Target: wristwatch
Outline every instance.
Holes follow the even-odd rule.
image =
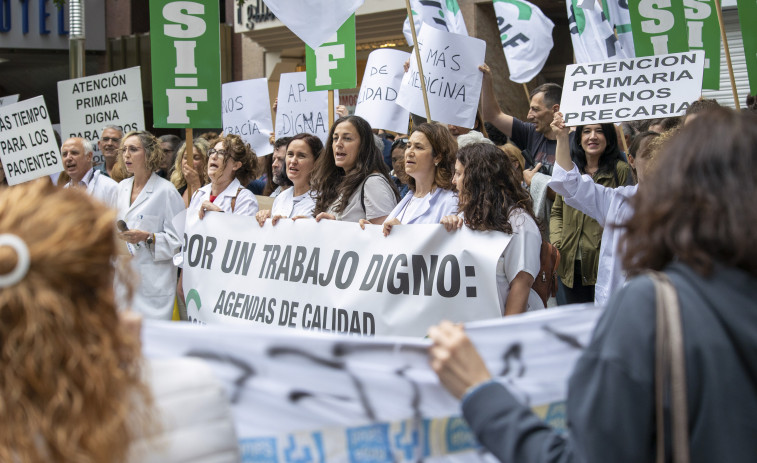
[[[150,234],[146,240],[147,245],[152,245],[154,242],[154,234]]]

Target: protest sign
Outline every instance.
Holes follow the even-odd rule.
[[[527,83],[541,71],[553,46],[552,32],[554,25],[552,21],[544,15],[539,8],[525,0],[493,0],[497,23],[501,41],[510,74],[510,80],[520,83]]]
[[[628,3],[634,42],[636,57],[658,55],[697,50],[705,50],[703,88],[718,90],[720,83],[720,29],[714,0],[691,0],[683,2],[663,2],[652,0],[643,0]]]
[[[757,95],[757,28],[753,27],[752,21],[757,17],[757,2],[750,0],[737,0],[739,20],[743,43],[743,46],[749,82],[749,87],[752,95]]]
[[[297,463],[296,455],[310,454],[310,460],[325,463],[357,463],[434,461],[438,463],[491,461],[491,456],[481,453],[475,438],[460,415],[460,403],[443,389],[428,363],[429,341],[423,339],[365,338],[232,326],[200,326],[145,320],[142,337],[145,356],[152,359],[186,356],[204,359],[223,383],[230,398],[243,462]],[[517,398],[530,406],[534,412],[557,430],[566,431],[567,378],[587,342],[601,310],[588,304],[466,325],[466,332],[497,381],[504,383]]]
[[[195,0],[191,2],[167,0],[151,0],[149,4],[150,12],[150,28],[154,126],[165,128],[222,127],[221,97],[219,2],[211,0]]]
[[[101,131],[105,126],[112,125],[121,128],[123,133],[134,130],[141,130],[145,129],[140,67],[133,67],[122,70],[58,82],[58,92],[59,110],[63,140],[72,137],[79,137],[92,142],[94,150],[93,157],[93,164],[98,165],[105,162],[97,146]]]
[[[275,129],[276,138],[290,137],[303,132],[318,136],[325,145],[330,127],[328,125],[328,91],[308,92],[306,88],[306,73],[302,72],[281,74],[279,83],[278,100]],[[335,91],[335,101],[339,100],[338,91]]]
[[[684,114],[689,105],[701,96],[704,51],[693,51],[684,53],[567,66],[560,108],[565,115],[566,124],[572,126],[590,123],[606,123],[675,116]]]
[[[368,226],[364,231],[355,223],[332,221],[282,220],[274,228],[269,221],[261,228],[253,218],[211,212],[202,220],[192,216],[186,218],[183,254],[183,285],[186,295],[188,317],[204,323],[226,323],[257,324],[365,335],[385,334],[423,337],[429,326],[442,320],[467,321],[501,317],[501,312],[496,285],[495,270],[497,260],[509,241],[511,234],[474,232],[466,228],[450,234],[440,225],[396,226],[388,237],[383,237],[381,226]]]
[[[418,37],[419,47],[429,104],[431,119],[444,123],[470,128],[474,126],[476,113],[480,96],[482,74],[477,67],[484,62],[486,43],[479,39],[446,32],[430,27],[422,29]],[[426,114],[423,99],[420,77],[416,59],[411,59],[409,70],[403,78],[397,100],[398,104],[415,114]]]
[[[332,37],[335,31],[363,4],[365,0],[298,0],[295,5],[289,0],[266,0],[265,4],[275,15],[288,28],[311,48],[317,48]]]
[[[396,103],[399,89],[404,73],[403,64],[410,58],[410,54],[399,50],[389,49],[379,49],[372,52],[368,58],[354,114],[366,119],[372,127],[402,133],[406,133],[408,129],[409,111]]]
[[[0,97],[0,107],[1,107],[18,102],[20,94],[16,94],[14,95],[10,95],[2,97]]]
[[[260,78],[223,84],[222,93],[223,131],[227,134],[235,134],[240,136],[245,142],[250,144],[258,157],[273,153],[273,147],[268,139],[273,132],[268,85],[266,78]]]
[[[14,185],[59,172],[63,170],[62,163],[48,111],[42,96],[5,106],[0,109],[0,155],[8,184]]]
[[[314,49],[306,45],[306,63],[307,91],[313,91],[339,89],[350,89],[357,86],[356,49],[355,17],[353,13],[339,28],[333,36],[320,46]]]

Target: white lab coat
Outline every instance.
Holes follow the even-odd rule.
[[[620,252],[618,245],[626,229],[612,225],[625,223],[633,215],[633,209],[628,200],[636,193],[638,185],[609,188],[594,182],[590,175],[581,175],[575,164],[571,171],[566,171],[555,163],[553,170],[553,176],[549,186],[558,194],[562,195],[566,204],[595,219],[603,227],[595,292],[595,305],[604,306],[615,291],[625,283],[626,275],[622,268]]]
[[[176,288],[177,274],[172,259],[181,247],[181,240],[172,222],[175,215],[184,210],[184,204],[174,185],[153,173],[133,204],[129,205],[134,177],[126,179],[119,183],[117,203],[118,207],[117,219],[125,221],[129,229],[136,229],[155,234],[155,242],[149,247],[145,241],[128,247],[132,253],[131,266],[137,278],[133,301],[130,305],[124,300],[125,292],[122,283],[117,279],[116,294],[122,307],[130,307],[148,318],[170,320],[172,315]]]
[[[258,203],[253,193],[242,186],[238,179],[234,178],[224,191],[220,193],[214,202],[214,204],[220,207],[224,212],[239,215],[254,216],[258,211]],[[211,191],[211,184],[207,184],[199,189],[192,197],[189,205],[187,209],[187,215],[191,214],[198,215],[203,202],[209,199]],[[236,197],[233,212],[232,210],[232,200]]]
[[[439,188],[419,199],[423,201],[421,205],[411,213],[406,213],[405,209],[407,208],[408,204],[413,197],[414,191],[409,191],[400,201],[387,217],[386,221],[397,217],[402,224],[439,224],[444,216],[458,214],[458,195],[453,191]]]

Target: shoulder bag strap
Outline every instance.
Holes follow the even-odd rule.
[[[364,213],[368,212],[366,211],[365,200],[365,193],[364,195],[365,183],[366,183],[368,178],[381,174],[372,173],[367,176],[366,177],[361,184],[361,205],[364,212]]]
[[[231,212],[233,213],[235,209],[236,200],[238,195],[240,192],[244,187],[239,187],[234,197],[232,198],[231,203]]]
[[[670,381],[671,422],[673,459],[674,463],[686,463],[690,461],[689,449],[687,399],[685,367],[685,356],[683,346],[683,335],[679,304],[676,291],[668,277],[660,272],[649,272],[655,287],[656,301],[655,375],[656,416],[657,434],[657,447],[656,462],[665,463],[664,412],[664,397],[667,380]]]

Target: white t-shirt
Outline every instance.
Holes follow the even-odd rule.
[[[397,204],[397,200],[393,188],[385,178],[380,174],[372,174],[366,178],[362,187],[360,185],[351,195],[343,212],[337,214],[333,209],[333,205],[329,208],[329,212],[335,216],[336,220],[352,222],[357,222],[361,219],[371,220],[376,218],[388,216]],[[361,203],[361,190],[364,191],[363,197],[364,209]]]
[[[496,277],[501,310],[504,315],[506,302],[509,292],[510,284],[520,271],[525,271],[536,279],[541,265],[540,256],[542,237],[536,222],[526,212],[519,208],[514,208],[510,214],[509,219],[513,231],[511,239],[497,262]],[[531,287],[529,295],[527,311],[543,309],[544,305],[538,294]]]
[[[271,211],[271,217],[279,215],[291,218],[291,217],[302,216],[312,217],[315,206],[315,201],[314,199],[315,193],[312,189],[301,195],[294,197],[294,187],[290,187],[279,194],[274,200]]]

